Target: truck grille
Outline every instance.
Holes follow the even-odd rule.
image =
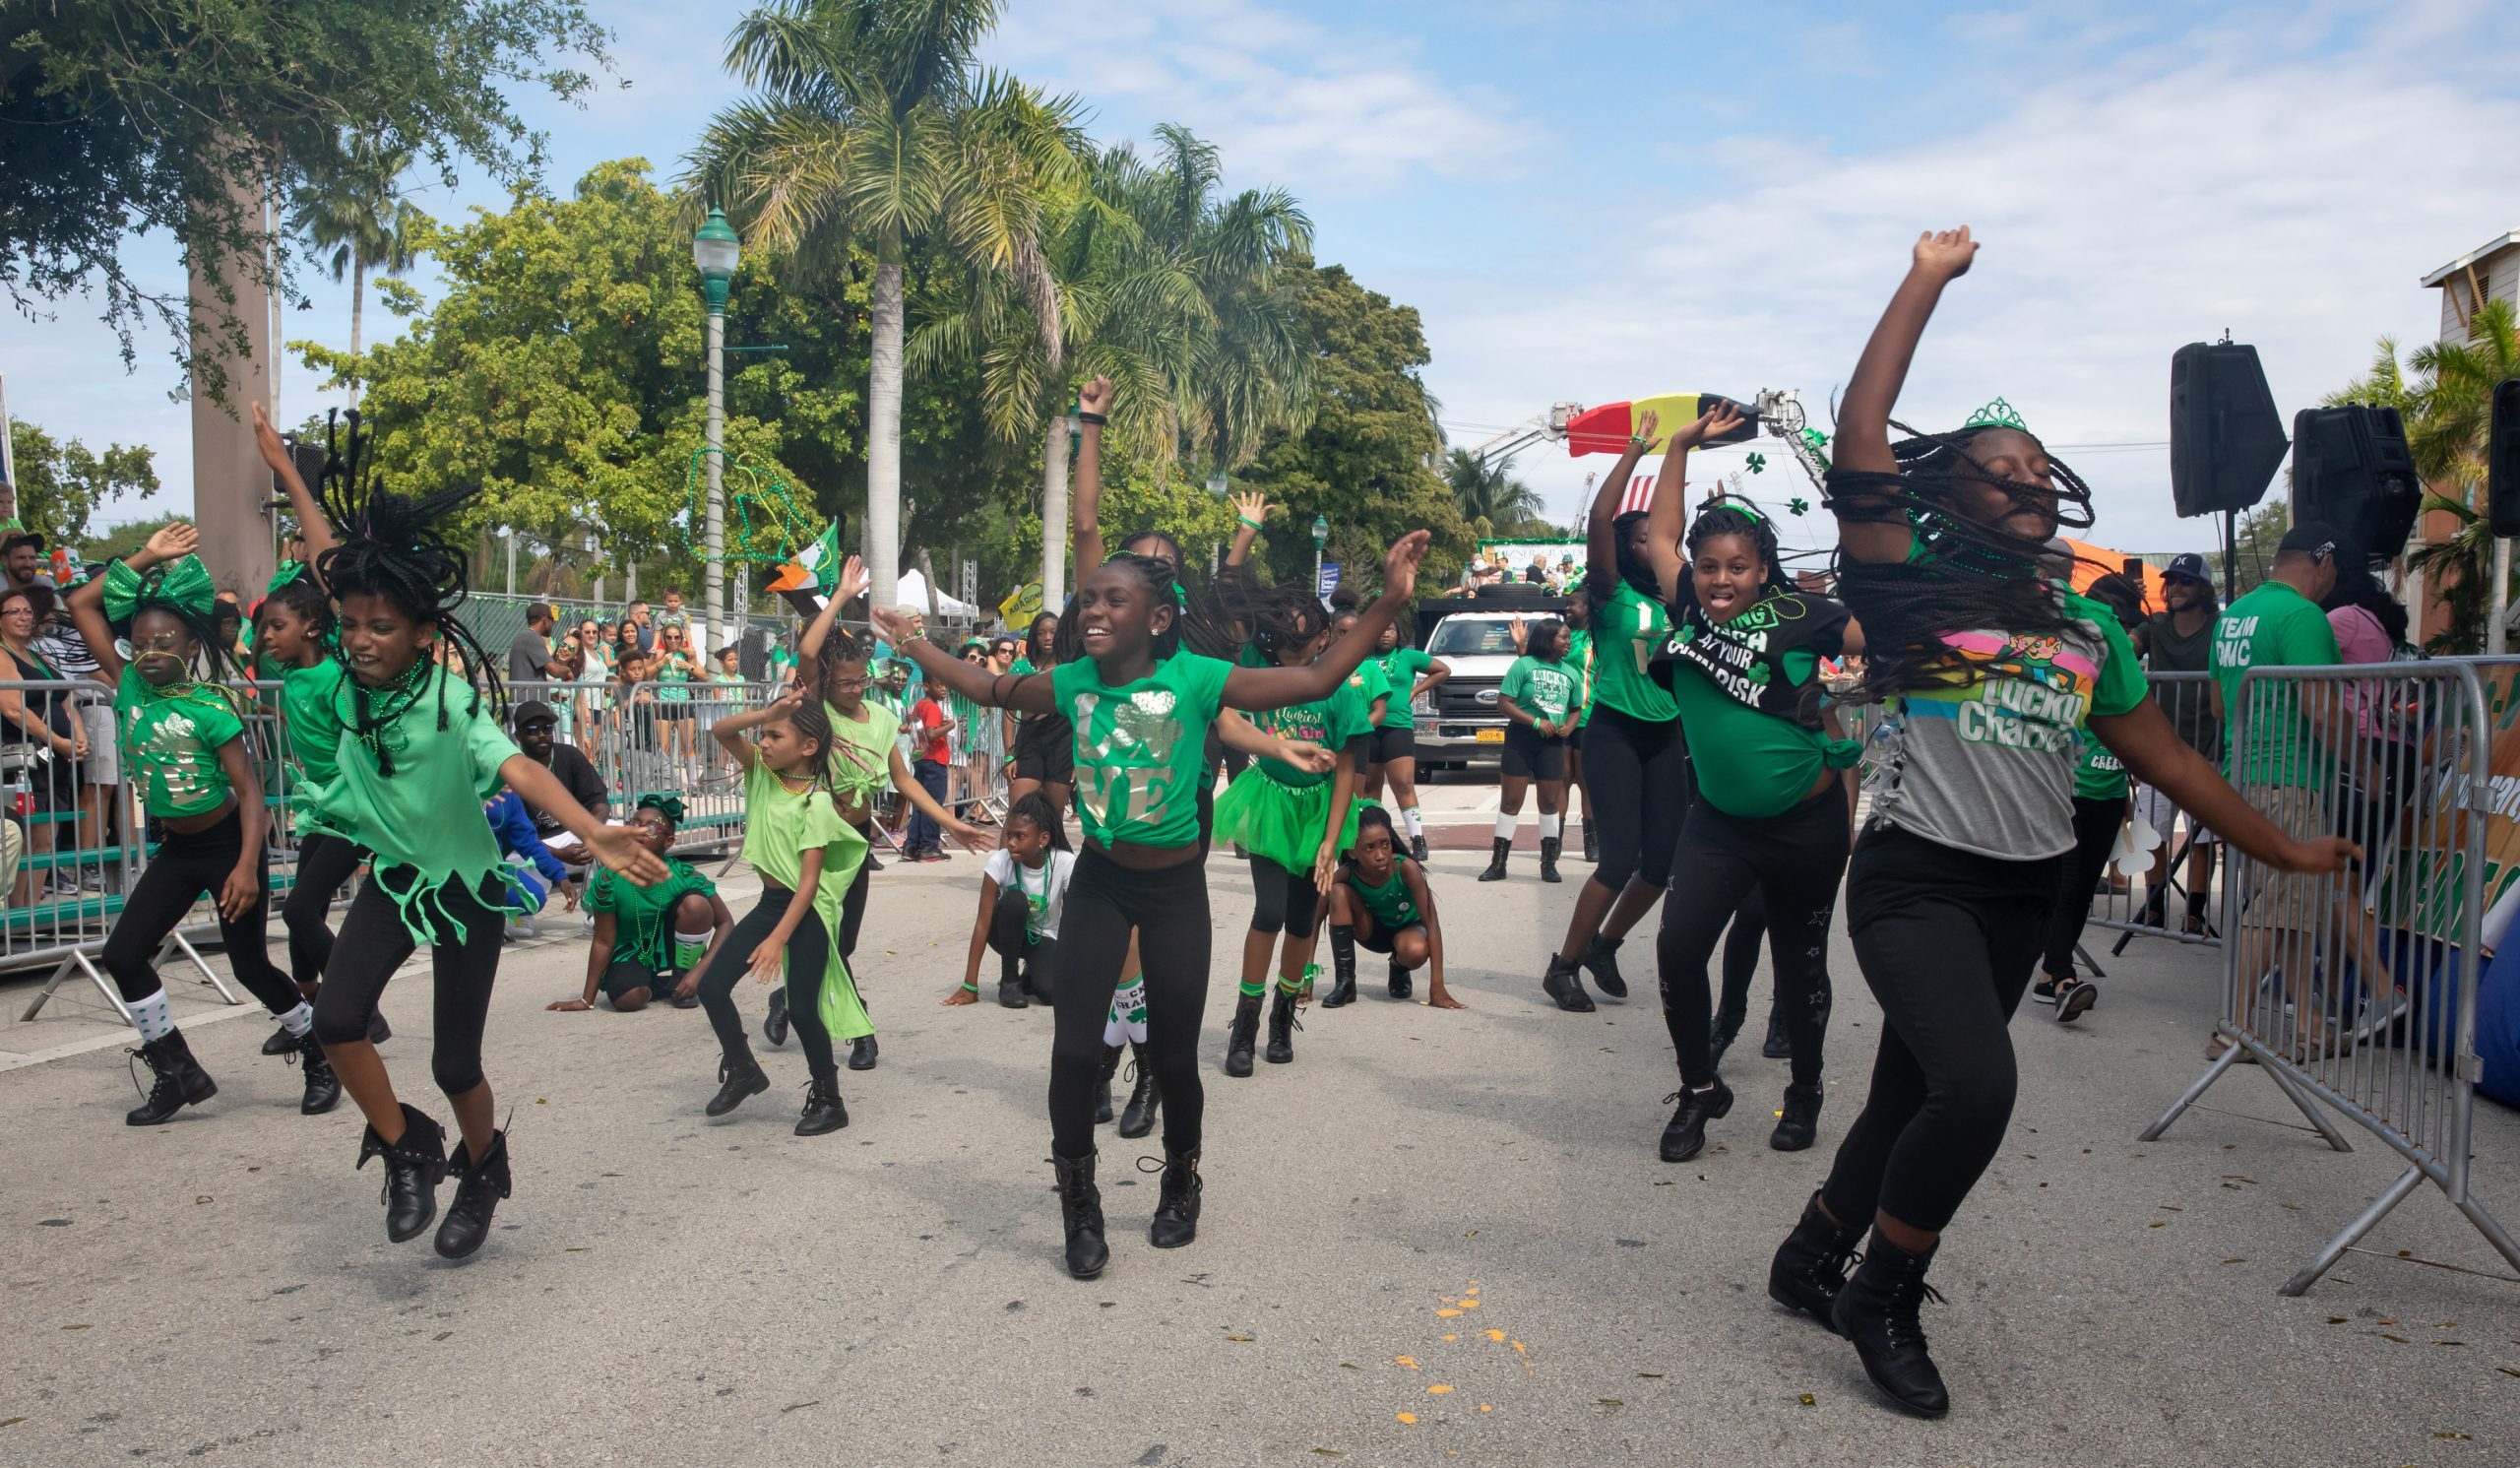
[[[1502,717],[1495,701],[1495,694],[1501,682],[1497,679],[1464,678],[1456,675],[1441,684],[1431,693],[1438,717],[1445,720],[1494,721]]]

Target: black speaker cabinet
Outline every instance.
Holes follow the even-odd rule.
[[[2288,447],[2281,417],[2273,403],[2255,348],[2243,345],[2195,343],[2176,350],[2172,362],[2171,422],[2172,484],[2176,514],[2185,517],[2252,508],[2261,499]]]

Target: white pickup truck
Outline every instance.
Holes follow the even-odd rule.
[[[1479,609],[1445,613],[1434,627],[1425,646],[1429,655],[1452,669],[1450,677],[1415,702],[1415,741],[1419,767],[1493,765],[1499,761],[1507,721],[1497,707],[1498,689],[1517,653],[1511,629],[1518,616],[1528,627],[1558,613],[1562,599],[1535,600],[1510,609]]]

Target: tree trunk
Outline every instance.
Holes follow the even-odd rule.
[[[1066,599],[1065,573],[1069,550],[1069,421],[1063,415],[1051,417],[1045,436],[1042,504],[1041,585],[1043,608],[1054,611],[1062,607]]]
[[[2497,537],[2493,540],[2492,578],[2489,601],[2489,619],[2485,647],[2488,656],[2500,656],[2506,651],[2507,641],[2505,626],[2508,613],[2508,587],[2511,569],[2511,540]]]
[[[925,586],[926,614],[929,625],[933,627],[940,619],[937,580],[930,550],[923,544],[917,551],[919,566]]]
[[[353,297],[349,341],[349,350],[354,362],[361,350],[361,334],[363,307],[364,260],[354,254],[352,269]],[[357,407],[359,384],[356,366],[354,364],[347,385],[347,406],[353,410]]]
[[[900,424],[904,359],[904,273],[899,260],[885,260],[877,266],[872,294],[871,315],[872,334],[867,459],[869,572],[874,606],[892,607],[897,605],[900,561]]]

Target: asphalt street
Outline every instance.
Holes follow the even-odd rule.
[[[1219,968],[1208,1000],[1207,1205],[1196,1245],[1160,1254],[1143,1238],[1156,1187],[1135,1164],[1158,1147],[1102,1134],[1112,1264],[1091,1284],[1063,1276],[1042,1109],[1048,1014],[936,1004],[958,978],[980,871],[976,856],[879,875],[858,967],[884,1046],[878,1070],[843,1076],[851,1125],[822,1139],[789,1134],[805,1075],[794,1046],[766,1055],[776,1086],[722,1121],[703,1118],[717,1058],[700,1012],[545,1013],[584,972],[574,922],[506,954],[486,1062],[512,1119],[517,1186],[485,1250],[461,1267],[383,1238],[377,1169],[355,1174],[356,1113],[300,1118],[294,1070],[255,1053],[268,1029],[257,1011],[181,1003],[220,1095],[160,1129],[132,1130],[120,1038],[69,1001],[0,1033],[7,1332],[0,1339],[0,1462],[48,1465],[199,1458],[215,1463],[1194,1465],[1286,1463],[2511,1464],[2520,1450],[2520,1285],[2435,1191],[2420,1191],[2304,1299],[2276,1288],[2399,1171],[2377,1143],[2328,1152],[2260,1074],[2237,1072],[2158,1144],[2134,1138],[2199,1069],[2213,956],[2144,939],[2109,965],[2101,1006],[2070,1030],[2028,1005],[2013,1028],[2025,1084],[2006,1150],[1945,1241],[1925,1320],[1957,1405],[1945,1422],[1908,1421],[1879,1405],[1844,1344],[1766,1302],[1765,1266],[1855,1112],[1879,1020],[1840,935],[1830,1095],[1817,1150],[1786,1155],[1764,1145],[1785,1065],[1758,1057],[1754,1028],[1725,1068],[1741,1101],[1693,1164],[1664,1166],[1654,1148],[1676,1078],[1653,992],[1650,940],[1630,945],[1637,999],[1577,1017],[1547,1007],[1536,979],[1576,887],[1471,881],[1483,857],[1462,849],[1433,862],[1462,1013],[1385,999],[1369,954],[1363,1002],[1304,1019],[1294,1063],[1229,1081],[1220,1062],[1249,884],[1229,858],[1211,862]],[[409,1097],[430,1108],[424,968],[389,989],[390,1060]],[[2480,1103],[2479,1196],[2520,1221],[2520,1116]]]

